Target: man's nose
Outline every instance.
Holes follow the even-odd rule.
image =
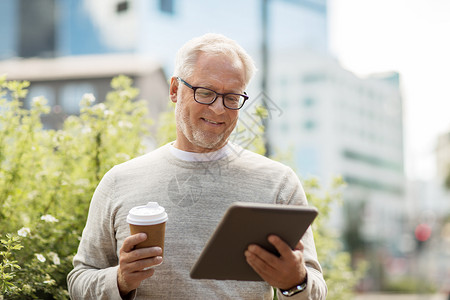
[[[218,115],[225,113],[226,108],[224,107],[223,102],[223,97],[222,95],[218,95],[216,99],[213,103],[209,105],[209,108],[215,113]]]

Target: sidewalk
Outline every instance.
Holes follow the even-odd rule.
[[[355,297],[355,300],[447,300],[449,299],[447,295],[442,294],[426,295],[409,295],[387,294],[360,294]]]

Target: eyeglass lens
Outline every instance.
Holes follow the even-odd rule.
[[[218,97],[217,93],[211,90],[204,88],[197,88],[194,95],[196,101],[205,104],[209,104],[213,102]],[[229,108],[236,109],[240,108],[243,104],[245,100],[246,99],[242,96],[238,94],[225,94],[224,97],[223,102],[224,100],[224,105]]]

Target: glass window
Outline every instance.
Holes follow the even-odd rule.
[[[51,86],[42,84],[35,84],[31,83],[27,96],[24,100],[24,108],[29,109],[31,108],[31,102],[34,97],[38,97],[43,96],[47,101],[47,105],[51,107],[55,105],[55,92],[53,88]]]
[[[18,48],[19,56],[24,57],[32,57],[36,56],[43,57],[53,57],[55,52],[56,44],[56,25],[55,0],[30,1],[26,0],[22,0],[17,2],[19,3],[19,15],[18,26],[19,30],[18,43]]]
[[[308,96],[304,98],[303,101],[303,105],[306,107],[310,107],[314,105],[315,103],[315,99],[311,97]]]
[[[64,86],[61,91],[60,100],[60,104],[64,112],[68,114],[79,114],[79,104],[84,94],[89,93],[96,94],[95,88],[92,84],[88,83],[69,83]]]
[[[305,74],[302,78],[302,82],[305,83],[313,83],[326,80],[326,75],[322,73],[308,73],[310,74]]]
[[[160,11],[165,13],[172,14],[174,13],[174,9],[173,0],[160,0],[159,3],[159,7]]]
[[[306,120],[303,124],[303,128],[307,130],[313,130],[316,126],[316,125],[315,121],[311,120]]]
[[[121,1],[117,3],[116,7],[116,11],[118,14],[121,13],[126,12],[129,8],[129,2],[127,1]]]

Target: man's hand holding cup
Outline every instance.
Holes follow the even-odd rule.
[[[153,267],[162,263],[163,259],[165,230],[165,225],[168,219],[165,209],[154,202],[149,202],[147,205],[135,207],[131,209],[127,218],[130,227],[130,231],[132,235],[125,239],[120,251],[119,259],[118,280],[119,293],[123,296],[137,288],[144,279],[151,277],[154,273]]]

